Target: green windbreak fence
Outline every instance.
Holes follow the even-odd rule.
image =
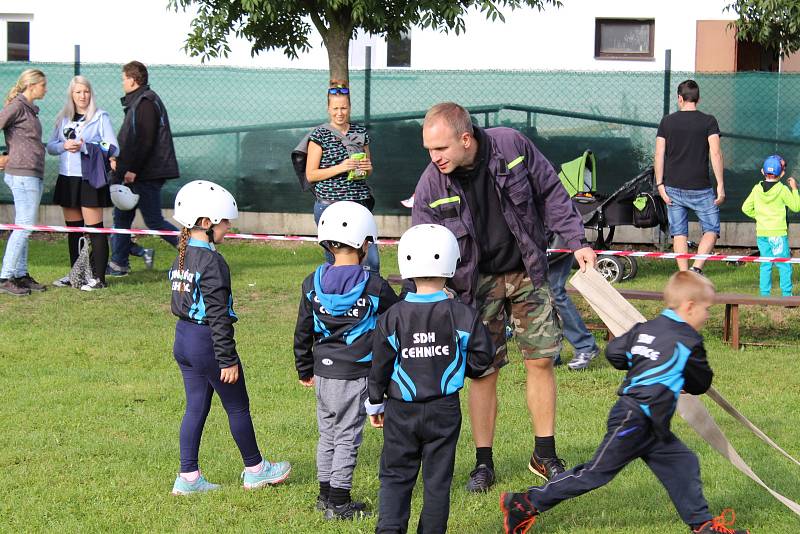
[[[421,143],[420,124],[426,108],[440,101],[451,100],[470,108],[480,125],[515,127],[530,137],[557,167],[591,149],[597,157],[597,190],[607,194],[651,164],[657,124],[664,112],[664,72],[468,71],[379,70],[351,72],[353,121],[368,122],[375,170],[370,180],[377,200],[376,211],[383,214],[407,214],[399,201],[411,195],[420,174],[429,161]],[[266,212],[309,212],[314,198],[300,191],[288,156],[299,140],[311,127],[325,121],[327,71],[150,65],[150,86],[160,94],[169,111],[182,175],[164,189],[164,205],[171,205],[176,188],[190,179],[206,178],[222,183],[235,194],[244,210]],[[766,156],[778,151],[787,159],[789,169],[800,169],[800,75],[767,73],[703,74],[670,72],[668,109],[676,110],[675,88],[682,79],[695,78],[701,86],[701,110],[715,115],[722,129],[728,199],[722,210],[724,221],[745,220],[739,207],[759,175],[760,164]],[[66,89],[74,68],[73,64],[38,64],[0,63],[0,90],[7,91],[23,68],[40,67],[48,76],[49,95],[39,103],[46,137],[50,135],[55,117],[66,98]],[[109,111],[117,129],[122,119],[120,64],[81,64],[81,73],[93,83],[99,106]],[[43,203],[50,203],[57,172],[57,158],[48,156]],[[10,191],[0,185],[0,202],[10,202]]]

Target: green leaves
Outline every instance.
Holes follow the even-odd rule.
[[[800,49],[800,0],[737,0],[726,6],[725,11],[737,13],[739,17],[734,25],[737,30],[737,39],[741,41],[751,41],[759,44],[772,51],[785,57]]]
[[[435,29],[446,33],[453,31],[458,35],[466,30],[464,18],[470,10],[479,9],[488,20],[505,22],[502,9],[516,9],[522,7],[531,7],[541,10],[550,5],[557,7],[562,5],[559,0],[420,0],[414,1],[392,0],[168,0],[168,8],[176,10],[196,9],[197,13],[191,24],[184,48],[190,56],[200,56],[202,61],[219,57],[227,57],[230,51],[228,40],[230,35],[250,40],[252,56],[264,50],[282,49],[285,55],[294,59],[311,48],[309,41],[312,23],[320,34],[328,51],[332,78],[348,79],[346,68],[349,41],[357,29],[369,34],[396,36],[413,26]],[[341,65],[346,65],[341,73]]]

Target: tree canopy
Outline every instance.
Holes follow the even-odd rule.
[[[737,0],[726,6],[725,10],[737,13],[739,18],[732,25],[737,29],[737,39],[741,41],[751,41],[757,43],[778,55],[785,57],[800,49],[800,0]]]
[[[460,34],[466,30],[464,18],[469,10],[477,8],[484,13],[487,19],[505,21],[503,10],[530,7],[542,10],[548,5],[561,6],[561,0],[274,0],[168,0],[171,9],[185,9],[194,6],[198,12],[192,22],[184,48],[191,56],[200,56],[202,60],[227,56],[230,51],[228,39],[231,35],[250,40],[252,56],[266,50],[282,50],[289,58],[298,58],[299,54],[311,50],[312,25],[319,33],[328,52],[331,78],[347,81],[349,77],[348,62],[349,42],[358,30],[370,34],[396,36],[413,26]]]

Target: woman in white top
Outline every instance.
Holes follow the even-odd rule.
[[[101,155],[116,156],[118,152],[118,143],[107,112],[96,107],[95,98],[90,82],[84,76],[74,76],[68,86],[66,103],[57,117],[54,130],[47,145],[48,153],[59,156],[59,174],[55,188],[53,202],[62,207],[66,226],[103,227],[103,209],[112,206],[108,182],[98,183],[89,176],[83,176],[82,161],[92,152],[103,151]],[[91,245],[91,261],[94,279],[80,288],[86,290],[105,288],[105,270],[109,252],[107,235],[89,234]],[[70,265],[74,264],[79,252],[80,233],[68,233],[68,243]],[[69,275],[54,282],[54,286],[69,286]]]

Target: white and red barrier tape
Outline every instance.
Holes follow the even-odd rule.
[[[800,258],[784,258],[738,255],[678,253],[620,250],[595,250],[596,255],[623,256],[673,260],[677,259],[697,259],[710,261],[772,263],[800,263]],[[177,231],[152,230],[54,226],[50,225],[32,225],[0,224],[0,230],[21,230],[41,232],[66,233],[87,233],[168,236],[179,235]],[[226,234],[226,238],[267,241],[283,241],[316,242],[316,237],[266,234],[236,233]],[[377,244],[386,245],[396,245],[398,240],[380,239]],[[573,251],[566,249],[547,249],[553,253],[567,253]]]

